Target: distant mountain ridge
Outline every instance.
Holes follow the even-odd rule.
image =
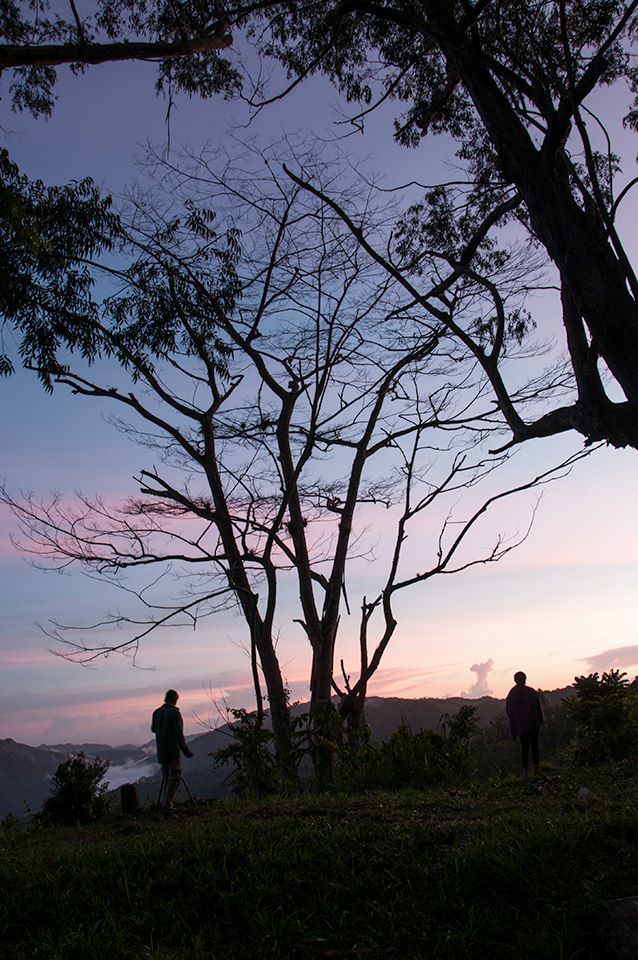
[[[90,743],[76,744],[68,743],[52,745],[41,744],[37,749],[50,753],[61,754],[65,757],[71,754],[83,753],[91,757],[99,756],[103,759],[108,760],[114,765],[122,764],[128,761],[140,761],[148,759],[149,753],[154,753],[154,742],[152,741],[142,746],[128,745],[113,747],[107,744],[97,743]]]
[[[83,752],[95,754],[101,750],[113,752],[114,751],[131,751],[140,750],[139,746],[131,744],[118,745],[114,747],[108,744],[96,743],[86,743],[82,744],[66,743],[61,744],[40,744],[37,748],[45,751],[66,753],[73,752]]]
[[[11,813],[19,816],[38,811],[50,792],[50,780],[57,768],[70,754],[83,752],[89,757],[99,756],[111,762],[111,774],[120,773],[113,780],[115,786],[127,779],[140,782],[140,795],[155,798],[160,782],[159,768],[154,767],[154,741],[139,746],[127,745],[115,747],[99,743],[41,745],[35,748],[10,739],[0,740],[0,818]],[[475,699],[459,697],[414,699],[369,697],[366,703],[366,717],[374,739],[378,741],[385,740],[404,722],[413,729],[439,729],[441,720],[446,714],[453,715],[464,705],[475,706],[481,725],[486,726],[504,716],[504,700],[488,696]],[[187,738],[195,757],[184,762],[184,775],[192,793],[204,797],[221,797],[229,792],[224,783],[229,771],[214,768],[210,755],[229,743],[229,730],[227,724]],[[572,687],[542,693],[547,703],[553,707],[572,692]],[[301,713],[309,705],[301,703],[297,708]],[[150,776],[144,776],[150,769],[156,771]]]
[[[18,816],[37,811],[49,794],[49,781],[60,763],[64,761],[64,756],[19,743],[11,739],[0,740],[0,817],[11,813]]]
[[[381,741],[386,739],[404,722],[414,730],[424,729],[439,730],[443,716],[456,714],[463,705],[475,706],[481,726],[487,726],[505,714],[505,700],[488,696],[473,699],[460,697],[442,698],[419,698],[411,699],[384,697],[367,697],[366,702],[366,719],[375,740]],[[556,706],[573,691],[571,687],[541,692],[548,706]]]
[[[154,753],[154,743],[143,746],[125,746],[114,748],[106,744],[96,743],[43,745],[35,747],[19,743],[9,737],[0,741],[0,818],[9,814],[22,816],[38,811],[50,793],[50,780],[60,764],[71,754],[85,753],[90,758],[97,756],[110,761],[113,768],[130,767],[130,779],[135,779],[135,767],[149,762],[149,753]]]

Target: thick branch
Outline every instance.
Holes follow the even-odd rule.
[[[83,43],[69,44],[51,44],[36,46],[0,45],[0,70],[30,67],[55,66],[69,63],[96,64],[119,61],[136,60],[163,60],[209,53],[228,48],[232,43],[232,35],[221,33],[208,37],[203,37],[176,42],[127,42],[92,44]]]

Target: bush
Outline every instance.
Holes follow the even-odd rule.
[[[291,781],[278,766],[273,749],[273,734],[259,719],[257,713],[240,709],[228,711],[234,720],[230,726],[232,742],[212,755],[216,766],[231,763],[233,768],[227,779],[235,795],[244,798],[256,798],[285,793],[303,784],[311,790],[345,790],[349,792],[375,788],[386,789],[419,788],[469,774],[469,745],[478,725],[475,707],[463,706],[456,715],[441,717],[441,734],[428,730],[413,731],[404,723],[385,743],[372,743],[363,726],[358,737],[348,738],[339,714],[333,709],[322,725],[320,734],[310,729],[308,714],[290,718],[295,770],[302,775],[301,781]],[[310,773],[308,758],[312,758],[315,775],[304,780],[303,767]],[[318,770],[317,758],[321,753],[327,762],[324,769]]]
[[[271,730],[263,725],[263,719],[256,711],[250,712],[244,709],[230,709],[229,713],[232,718],[230,725],[231,744],[212,753],[215,767],[231,763],[233,768],[225,781],[231,788],[235,796],[245,798],[259,798],[288,792],[296,782],[296,775],[304,753],[303,743],[307,738],[307,715],[296,716],[290,715],[289,720],[293,755],[290,759],[290,767],[287,772],[278,765],[274,752],[274,736]]]
[[[239,797],[262,797],[276,792],[277,771],[273,748],[274,736],[270,729],[264,727],[256,712],[250,712],[244,709],[233,709],[229,711],[234,721],[230,726],[232,741],[227,747],[219,749],[212,754],[215,766],[232,765],[232,769],[225,781],[231,788],[234,794]]]
[[[52,794],[45,802],[37,820],[46,825],[69,824],[85,824],[99,819],[107,812],[108,806],[106,795],[108,784],[103,781],[109,766],[109,761],[96,758],[89,760],[83,752],[69,757],[66,761],[59,765],[53,777],[51,786]]]
[[[574,678],[575,695],[564,701],[565,709],[576,724],[576,734],[572,746],[574,757],[577,762],[595,764],[625,759],[638,754],[638,677],[630,682],[624,672],[612,670],[599,677],[598,673]]]
[[[335,785],[350,789],[381,789],[390,790],[408,788],[420,789],[430,785],[467,776],[469,772],[469,745],[477,727],[476,708],[464,705],[455,716],[445,715],[441,718],[441,733],[421,729],[414,732],[405,722],[383,743],[375,744],[368,741],[357,751],[345,749],[340,752]]]
[[[476,708],[464,705],[455,716],[445,715],[441,718],[441,733],[423,729],[413,732],[405,723],[385,742],[381,744],[373,772],[374,785],[388,789],[419,788],[448,779],[466,776],[469,772],[469,743],[477,727]]]

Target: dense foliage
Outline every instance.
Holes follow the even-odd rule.
[[[93,297],[94,278],[90,269],[90,259],[112,249],[119,222],[111,207],[111,197],[101,197],[94,183],[89,179],[62,187],[48,187],[41,181],[30,181],[10,159],[6,149],[0,151],[0,317],[11,324],[19,335],[20,354],[23,364],[36,367],[45,386],[50,389],[52,376],[64,368],[58,354],[60,350],[76,351],[90,362],[103,348],[97,330],[97,309]],[[12,373],[13,363],[9,355],[0,355],[0,373]]]
[[[475,707],[462,707],[458,714],[444,721],[441,732],[426,730],[413,731],[404,724],[385,742],[371,749],[365,768],[365,784],[370,787],[389,790],[410,788],[419,789],[442,782],[459,782],[467,778],[470,772],[470,741],[478,726]]]
[[[75,8],[67,21],[47,4],[12,1],[3,7],[0,30],[7,42],[0,49],[0,64],[14,70],[13,107],[44,115],[52,109],[56,60],[46,56],[51,43],[77,55],[76,70],[96,61],[104,38],[109,41],[101,59],[119,59],[122,47],[133,57],[137,39],[150,42],[160,65],[159,87],[174,85],[190,94],[238,93],[241,73],[217,53],[231,43],[230,26],[244,32],[261,58],[275,58],[286,68],[292,88],[314,73],[324,72],[355,107],[352,126],[362,130],[369,112],[390,99],[397,103],[394,137],[405,146],[418,146],[427,135],[451,136],[462,172],[460,180],[432,185],[402,218],[390,262],[416,277],[434,249],[444,269],[467,276],[491,258],[492,233],[515,219],[554,265],[574,386],[573,402],[562,404],[558,395],[551,410],[531,420],[503,376],[501,350],[492,317],[482,317],[473,328],[448,326],[485,370],[514,442],[574,429],[590,443],[601,438],[617,446],[638,445],[638,282],[617,214],[637,179],[623,176],[617,141],[620,124],[636,129],[638,75],[631,49],[638,31],[634,0],[423,0],[419,4],[393,0],[380,4],[338,1],[293,3],[274,0],[230,6],[181,0],[154,0],[141,6],[129,0],[99,0],[92,15],[82,19]],[[530,327],[529,315],[516,310],[498,323],[516,337]],[[257,108],[269,100],[258,68],[249,98]],[[612,89],[619,107],[610,121],[606,92]],[[619,401],[601,373],[604,364],[618,388]],[[209,48],[193,47],[179,51],[178,45],[208,40]],[[440,297],[447,292],[447,277],[441,276]],[[600,110],[594,96],[602,94],[606,107]]]
[[[592,764],[618,761],[638,756],[638,676],[631,683],[625,673],[614,669],[600,675],[596,672],[592,674],[575,678],[574,684],[575,694],[565,701],[565,709],[576,725],[576,734],[572,747],[576,760],[581,763]]]
[[[39,822],[46,825],[82,825],[98,820],[104,816],[108,808],[107,790],[109,785],[104,780],[110,762],[99,758],[89,759],[81,752],[76,755],[69,756],[67,760],[60,764],[52,779],[51,788],[51,796],[46,800],[38,817]]]
[[[313,727],[309,714],[291,714],[291,740],[294,746],[294,769],[304,790],[326,789],[351,792],[375,788],[390,790],[409,788],[419,789],[441,782],[457,782],[469,777],[471,770],[470,744],[479,729],[474,706],[463,706],[456,715],[441,718],[441,732],[421,729],[414,731],[404,722],[385,742],[374,743],[367,728],[354,743],[336,709],[332,709],[329,720]],[[273,748],[274,735],[255,711],[231,710],[230,744],[213,754],[215,765],[233,764],[227,781],[237,797],[250,798],[281,794],[289,795],[295,786],[278,764]],[[318,751],[329,758],[328,764],[319,764],[314,760]]]
[[[425,789],[435,784],[477,781],[518,769],[519,750],[511,738],[505,713],[486,726],[480,726],[475,706],[464,705],[456,715],[440,717],[439,730],[412,729],[405,722],[384,741],[374,742],[367,727],[357,742],[352,742],[336,711],[332,715],[332,735],[328,737],[326,724],[323,742],[331,758],[329,776],[319,783],[308,776],[309,768],[303,760],[316,748],[317,733],[310,728],[306,714],[295,717],[296,770],[306,771],[304,790],[321,788],[354,793],[371,789]],[[567,764],[587,768],[615,764],[638,756],[638,677],[630,682],[625,673],[613,669],[606,673],[575,677],[572,695],[551,705],[541,692],[544,720],[541,732],[541,765]],[[279,774],[272,749],[272,732],[252,713],[232,711],[235,721],[230,730],[233,741],[215,756],[218,763],[233,762],[234,768],[230,778],[236,796],[251,797],[290,793],[292,785]]]
[[[221,4],[195,2],[188,0],[155,0],[143,3],[132,0],[98,0],[85,11],[71,3],[67,19],[64,6],[44,0],[3,0],[0,10],[0,69],[12,69],[13,80],[8,92],[13,110],[26,110],[37,116],[49,116],[54,108],[57,66],[68,63],[76,74],[82,73],[89,64],[135,59],[154,60],[158,65],[157,90],[167,87],[206,97],[219,93],[230,94],[239,88],[239,74],[218,52],[231,44]]]
[[[277,762],[275,751],[275,738],[273,732],[264,722],[264,718],[256,712],[232,708],[229,712],[231,720],[229,731],[231,743],[212,754],[215,766],[231,765],[231,771],[226,780],[235,796],[243,798],[255,798],[291,792],[307,749],[309,738],[309,714],[300,715],[288,714],[292,757],[288,757],[287,769]],[[293,776],[289,776],[292,768]]]
[[[395,136],[403,145],[418,146],[427,135],[448,134],[455,142],[462,172],[460,179],[432,186],[403,222],[398,253],[407,253],[406,265],[418,276],[421,263],[445,236],[450,266],[463,272],[473,270],[479,238],[514,219],[529,232],[532,243],[540,245],[556,267],[566,338],[577,393],[575,402],[555,408],[533,422],[526,421],[500,378],[498,350],[484,351],[471,330],[454,330],[485,368],[516,442],[569,429],[579,430],[590,441],[602,437],[619,446],[638,444],[638,309],[638,282],[617,221],[618,208],[636,181],[631,175],[623,181],[616,144],[620,124],[635,128],[638,79],[632,49],[638,25],[635,3],[616,0],[480,0],[474,3],[451,0],[343,4],[337,1],[298,4],[266,3],[260,9],[259,47],[265,53],[278,58],[296,79],[323,70],[357,107],[352,126],[362,128],[370,111],[389,99],[398,103]],[[622,389],[627,401],[615,401],[598,371],[601,357]],[[592,94],[614,87],[616,117],[598,108]]]

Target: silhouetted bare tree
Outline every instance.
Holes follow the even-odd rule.
[[[360,721],[368,683],[395,633],[395,595],[432,578],[499,560],[527,535],[508,541],[497,535],[488,549],[473,548],[469,537],[492,505],[561,474],[570,464],[498,490],[491,475],[509,456],[486,449],[503,430],[503,419],[488,395],[484,366],[449,332],[454,324],[478,324],[494,308],[497,318],[490,334],[513,359],[530,330],[507,320],[530,280],[529,265],[514,254],[484,252],[485,277],[463,270],[445,286],[444,308],[434,312],[370,256],[333,208],[292,178],[275,174],[268,158],[257,168],[242,157],[216,173],[215,162],[202,160],[193,174],[164,167],[159,199],[136,198],[119,221],[110,254],[100,262],[85,258],[87,300],[70,312],[62,291],[52,291],[46,338],[23,336],[22,355],[49,388],[66,387],[79,397],[108,399],[135,420],[118,424],[162,460],[139,471],[140,494],[119,507],[98,497],[81,497],[70,507],[61,499],[2,496],[13,508],[35,563],[61,567],[74,564],[124,586],[139,601],[141,613],[108,616],[92,627],[129,626],[126,637],[74,639],[70,628],[55,623],[50,634],[63,641],[68,657],[86,661],[115,650],[135,652],[144,636],[168,624],[195,623],[231,605],[240,611],[248,630],[258,697],[262,670],[280,762],[290,764],[291,749],[287,693],[276,651],[282,590],[298,594],[297,619],[311,649],[311,713],[319,728],[331,710],[331,694],[339,693],[342,718],[355,726]],[[348,572],[352,563],[376,558],[372,587],[360,601],[358,678],[343,666],[343,682],[334,673],[342,611],[349,608]],[[421,543],[417,558],[404,554],[409,535],[417,536],[425,512],[440,504],[443,511],[433,543]],[[361,200],[366,234],[387,232],[388,211],[375,208],[371,194]],[[335,192],[340,171],[305,160],[311,178]],[[553,378],[520,388],[521,401],[540,402],[557,384]],[[113,290],[99,299],[90,284],[98,273],[111,278]],[[442,285],[437,268],[421,275],[431,298]],[[461,518],[452,506],[463,490],[474,497]],[[375,521],[382,516],[388,541],[375,548]],[[158,570],[141,589],[134,572]],[[483,480],[490,490],[472,495]]]

